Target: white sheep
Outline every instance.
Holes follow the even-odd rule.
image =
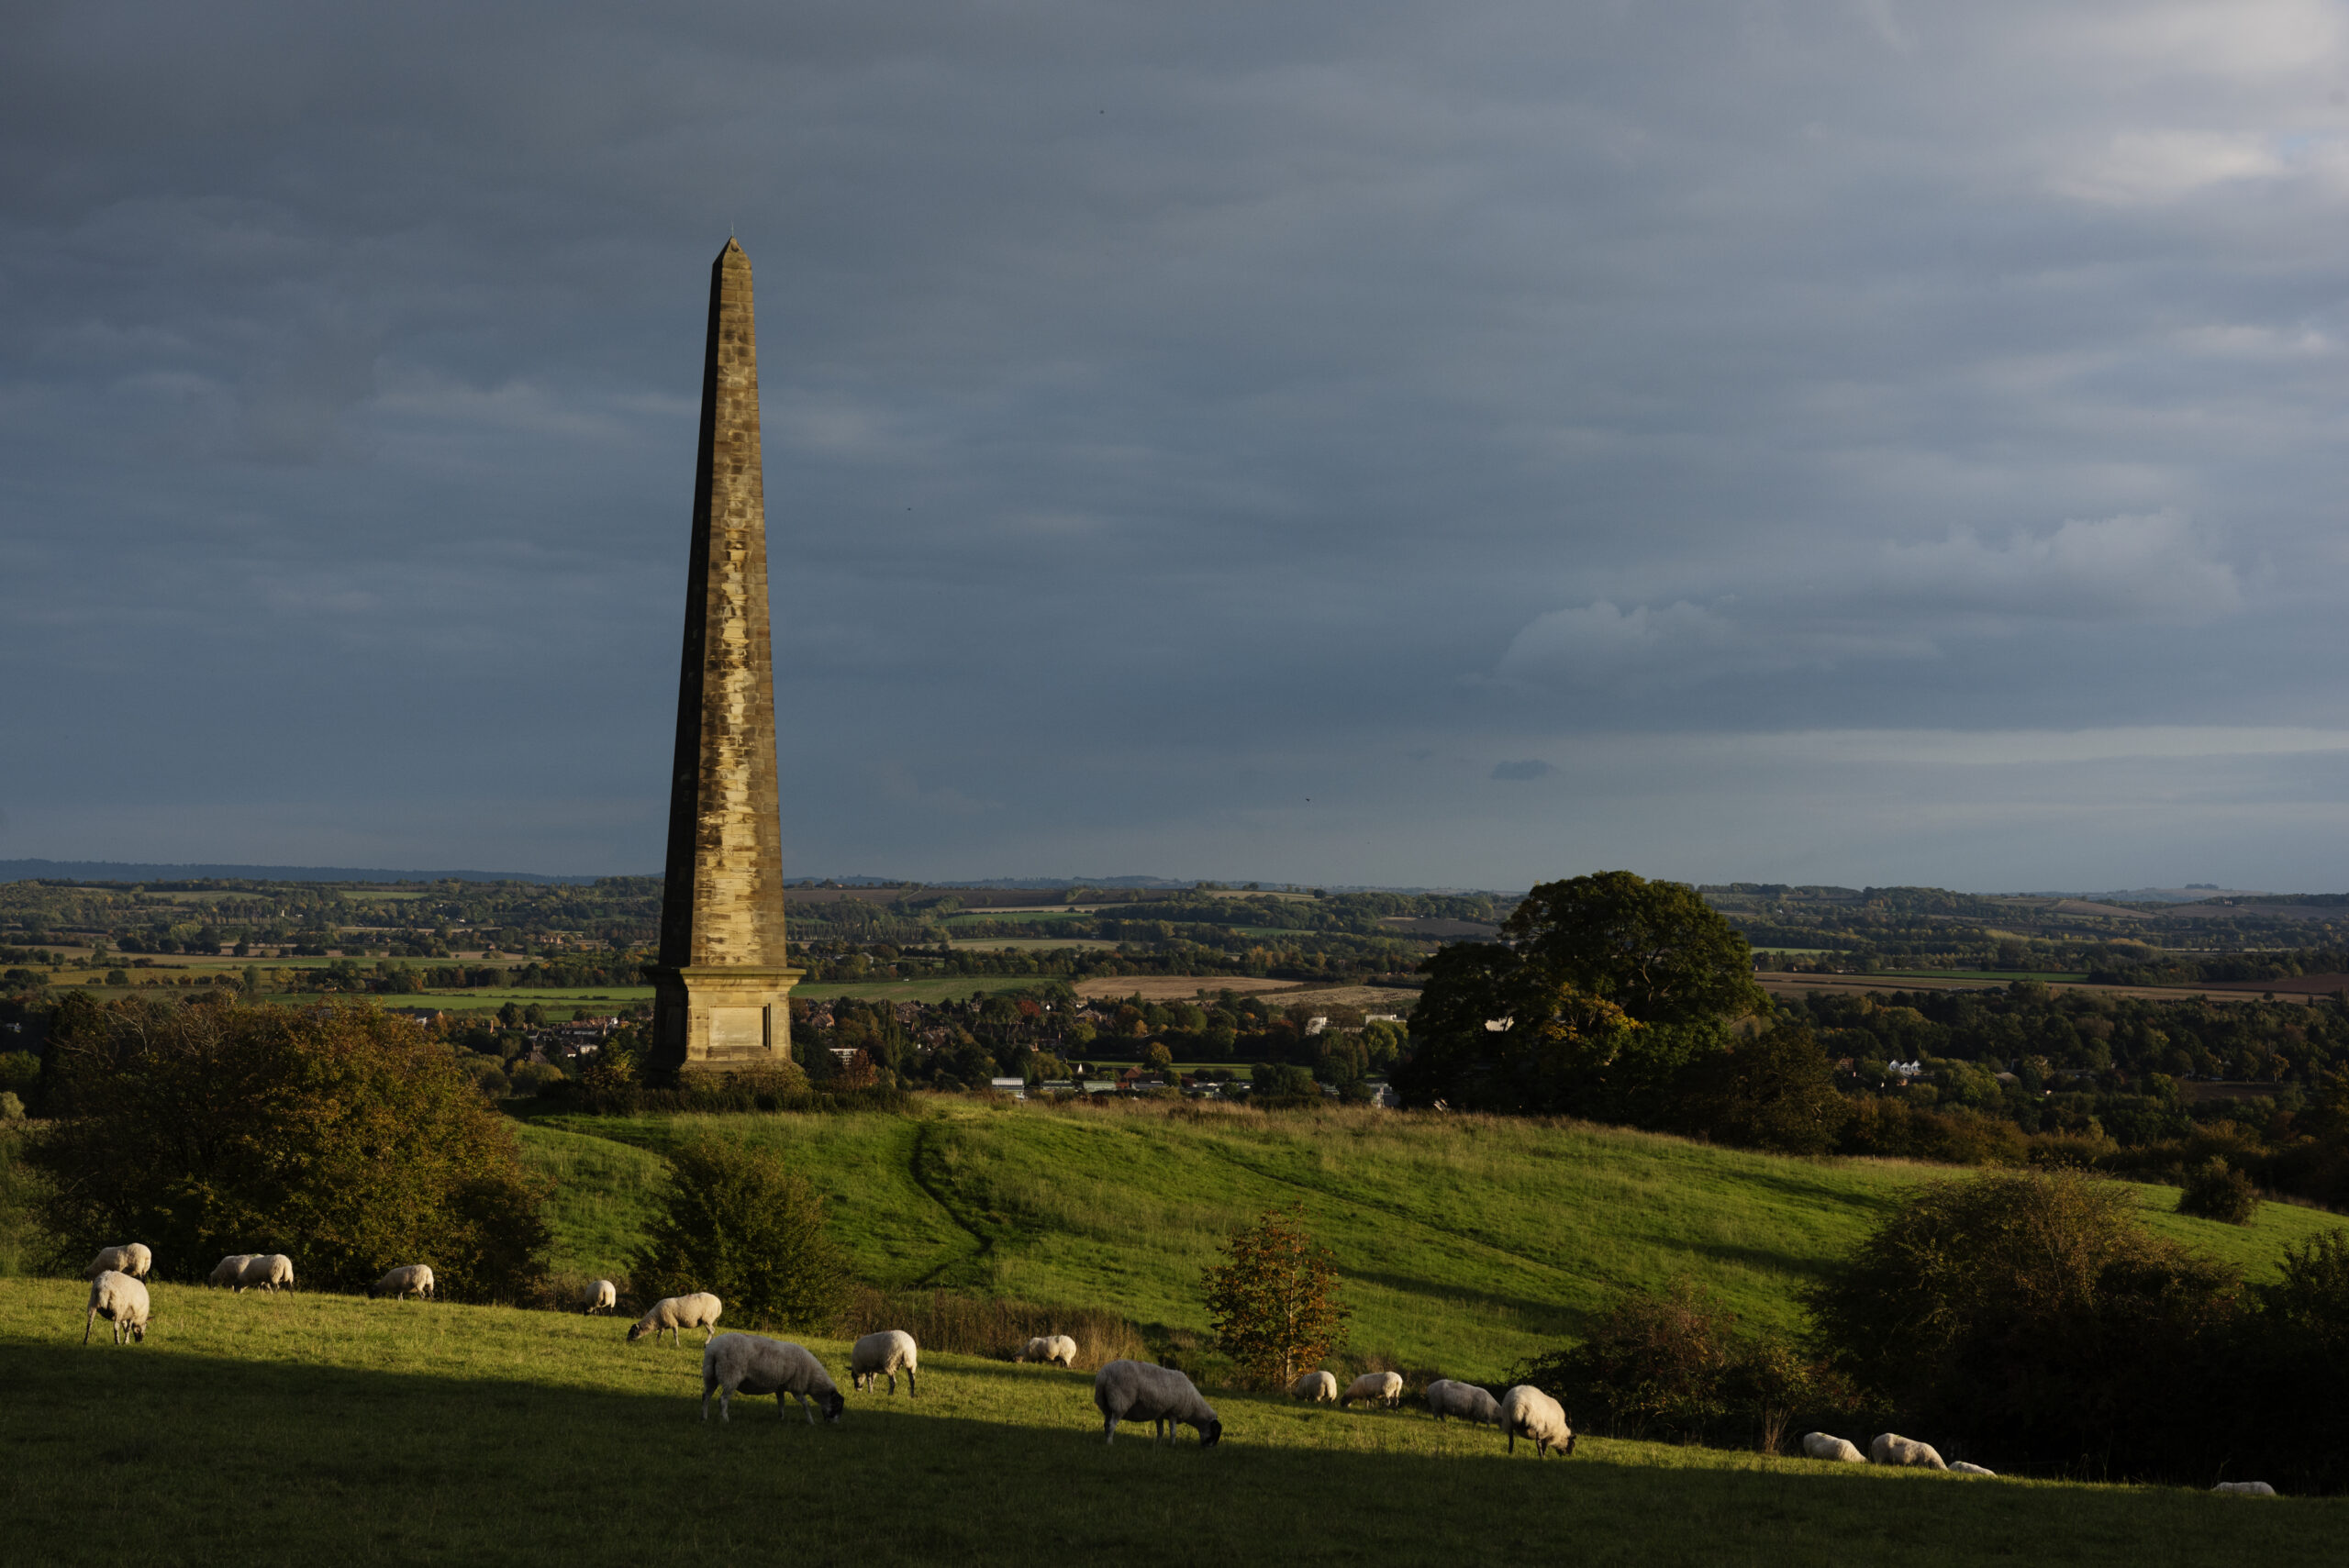
[[[1980,1465],[1963,1461],[1949,1462],[1946,1468],[1950,1473],[1954,1473],[1995,1478],[1997,1473]]]
[[[122,1246],[109,1247],[100,1250],[81,1277],[94,1281],[99,1273],[111,1270],[122,1273],[134,1278],[144,1279],[151,1269],[152,1253],[145,1245],[136,1242]]]
[[[2265,1496],[2272,1497],[2277,1495],[2271,1485],[2263,1481],[2222,1482],[2211,1488],[2214,1494]]]
[[[1310,1403],[1331,1403],[1338,1399],[1338,1388],[1333,1374],[1325,1370],[1316,1370],[1305,1373],[1295,1380],[1288,1391],[1292,1397]]]
[[[93,1282],[89,1292],[83,1344],[87,1344],[95,1318],[102,1316],[111,1321],[113,1343],[121,1344],[134,1340],[141,1342],[150,1313],[150,1295],[144,1284],[126,1273],[109,1269],[99,1273]]]
[[[1531,1385],[1517,1385],[1506,1391],[1498,1402],[1502,1428],[1508,1435],[1508,1451],[1513,1453],[1516,1440],[1522,1435],[1536,1445],[1537,1458],[1545,1457],[1549,1448],[1558,1447],[1563,1455],[1572,1455],[1575,1439],[1560,1405],[1544,1392]]]
[[[611,1311],[617,1307],[617,1291],[613,1282],[607,1279],[597,1279],[589,1283],[583,1295],[583,1313],[592,1315],[598,1311]]]
[[[212,1272],[207,1283],[212,1286],[233,1286],[237,1284],[243,1268],[255,1255],[251,1254],[233,1254],[224,1257]]]
[[[1869,1461],[1876,1464],[1944,1470],[1948,1468],[1937,1451],[1931,1445],[1887,1432],[1874,1437],[1868,1451]]]
[[[811,1397],[824,1408],[827,1421],[839,1421],[845,1401],[817,1357],[799,1344],[741,1332],[731,1332],[707,1340],[702,1361],[703,1388],[702,1417],[707,1421],[710,1394],[718,1393],[721,1422],[730,1422],[730,1399],[738,1393],[754,1397],[772,1393],[777,1397],[779,1419],[786,1411],[786,1398],[796,1396],[812,1426],[816,1420]]]
[[[294,1283],[294,1271],[290,1258],[283,1253],[267,1255],[248,1255],[242,1263],[235,1282],[238,1295],[249,1288],[262,1288],[274,1293],[279,1287],[291,1288]]]
[[[1428,1385],[1424,1396],[1428,1409],[1439,1420],[1455,1417],[1475,1423],[1497,1427],[1502,1424],[1499,1404],[1489,1391],[1482,1386],[1449,1379],[1437,1379]]]
[[[1031,1338],[1013,1359],[1017,1363],[1038,1360],[1048,1364],[1056,1363],[1072,1368],[1078,1353],[1076,1342],[1068,1335]]]
[[[1818,1460],[1849,1462],[1866,1462],[1866,1455],[1846,1440],[1822,1432],[1810,1432],[1802,1438],[1803,1450],[1808,1457]]]
[[[1176,1438],[1178,1425],[1188,1424],[1197,1432],[1201,1448],[1215,1445],[1220,1439],[1222,1425],[1214,1409],[1204,1400],[1187,1376],[1177,1370],[1121,1358],[1103,1365],[1094,1379],[1095,1402],[1105,1417],[1105,1442],[1111,1444],[1119,1420],[1152,1421],[1154,1444],[1163,1435],[1170,1443]]]
[[[657,1339],[662,1331],[670,1331],[674,1345],[681,1344],[680,1329],[686,1327],[703,1327],[706,1330],[706,1346],[715,1338],[714,1326],[722,1312],[722,1303],[712,1294],[702,1292],[658,1300],[628,1332],[627,1339],[632,1343],[648,1333]]]
[[[1392,1372],[1378,1373],[1367,1373],[1354,1379],[1338,1401],[1342,1407],[1356,1400],[1368,1400],[1390,1407],[1399,1407],[1404,1380],[1398,1373]]]
[[[854,1342],[850,1355],[852,1385],[861,1391],[871,1391],[883,1374],[888,1377],[891,1396],[896,1392],[896,1373],[904,1371],[909,1396],[917,1395],[918,1346],[913,1337],[903,1330],[890,1329],[863,1336]]]
[[[396,1300],[414,1293],[419,1299],[431,1299],[435,1291],[435,1277],[429,1264],[413,1264],[393,1268],[368,1288],[366,1294],[370,1299],[387,1296]]]

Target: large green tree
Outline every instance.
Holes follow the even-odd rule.
[[[845,1301],[848,1281],[846,1261],[828,1234],[822,1196],[773,1150],[729,1140],[705,1138],[685,1143],[669,1156],[669,1187],[631,1269],[631,1289],[645,1299],[704,1290],[718,1296],[735,1324],[826,1329]]]
[[[73,1267],[99,1246],[140,1240],[153,1249],[160,1277],[200,1281],[227,1252],[285,1252],[301,1284],[355,1291],[393,1265],[429,1263],[443,1292],[460,1300],[521,1300],[537,1286],[548,1232],[540,1216],[541,1186],[524,1168],[511,1124],[485,1105],[450,1048],[401,1018],[356,1004],[306,1008],[127,1001],[73,1009],[51,1033],[47,1110],[58,1119],[32,1153],[50,1179],[43,1218]]]

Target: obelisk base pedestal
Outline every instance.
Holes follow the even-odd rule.
[[[685,1071],[739,1071],[791,1061],[788,993],[806,972],[797,969],[741,966],[699,966],[655,970],[655,1040],[658,1056]]]

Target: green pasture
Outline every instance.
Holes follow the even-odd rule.
[[[1300,1200],[1346,1278],[1353,1350],[1485,1381],[1574,1335],[1621,1289],[1693,1276],[1752,1323],[1796,1327],[1796,1290],[1857,1241],[1909,1184],[1947,1169],[1880,1161],[1788,1159],[1598,1126],[1338,1107],[1284,1114],[1186,1102],[1107,1100],[1062,1106],[925,1095],[922,1114],[552,1117],[523,1129],[528,1155],[550,1174],[599,1143],[656,1152],[693,1135],[739,1139],[780,1149],[828,1197],[834,1230],[861,1276],[885,1288],[939,1287],[1111,1309],[1144,1324],[1206,1332],[1198,1281],[1235,1224]],[[581,1275],[619,1274],[658,1165],[613,1158],[592,1186],[559,1185],[552,1206],[565,1268]],[[2248,1229],[2174,1215],[2174,1188],[2135,1187],[2153,1227],[2265,1277],[2285,1243],[2342,1223],[2335,1216],[2270,1203]]]
[[[849,1398],[841,1422],[811,1426],[771,1399],[740,1399],[728,1424],[700,1419],[699,1345],[626,1344],[621,1321],[515,1309],[154,1285],[154,1321],[143,1345],[83,1344],[78,1281],[0,1281],[0,1507],[11,1562],[320,1563],[709,1564],[740,1562],[970,1564],[1098,1562],[1416,1563],[1474,1557],[1603,1564],[1976,1564],[2048,1562],[2142,1568],[2310,1562],[2328,1557],[2349,1517],[2345,1502],[2223,1498],[2181,1489],[1987,1480],[1586,1438],[1570,1460],[1509,1453],[1498,1434],[1407,1410],[1330,1409],[1210,1388],[1225,1440],[1157,1447],[1130,1428],[1105,1447],[1087,1373],[958,1356],[925,1355],[919,1397],[847,1390],[841,1343],[807,1338]]]
[[[1007,950],[1038,951],[1075,950],[1106,951],[1114,950],[1119,943],[1097,939],[1057,938],[990,938],[951,939],[949,945],[959,950],[985,951]]]
[[[980,920],[989,920],[1023,924],[1063,921],[1079,918],[1091,918],[1096,912],[1069,908],[1042,909],[963,910],[945,917],[942,923],[950,928]]]

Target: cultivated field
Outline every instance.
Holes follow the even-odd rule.
[[[1074,982],[1074,989],[1080,997],[1089,1000],[1108,999],[1120,1001],[1138,995],[1147,1001],[1193,1000],[1229,989],[1240,995],[1303,989],[1297,982],[1240,976],[1132,975],[1095,977]]]
[[[698,1346],[626,1345],[621,1322],[515,1310],[295,1294],[275,1298],[161,1284],[145,1345],[82,1347],[78,1281],[0,1282],[0,1512],[11,1562],[318,1563],[711,1564],[773,1560],[829,1563],[1215,1562],[1419,1563],[1462,1558],[1611,1564],[2013,1563],[2260,1564],[2320,1561],[2349,1519],[2343,1502],[2219,1498],[2186,1490],[1987,1481],[1590,1438],[1569,1461],[1506,1453],[1497,1434],[1405,1411],[1305,1409],[1275,1398],[1216,1393],[1226,1438],[1217,1449],[1101,1441],[1086,1373],[926,1355],[920,1397],[853,1393],[839,1426],[777,1419],[774,1400],[739,1402],[729,1425],[698,1420]],[[807,1339],[840,1377],[841,1344]]]

